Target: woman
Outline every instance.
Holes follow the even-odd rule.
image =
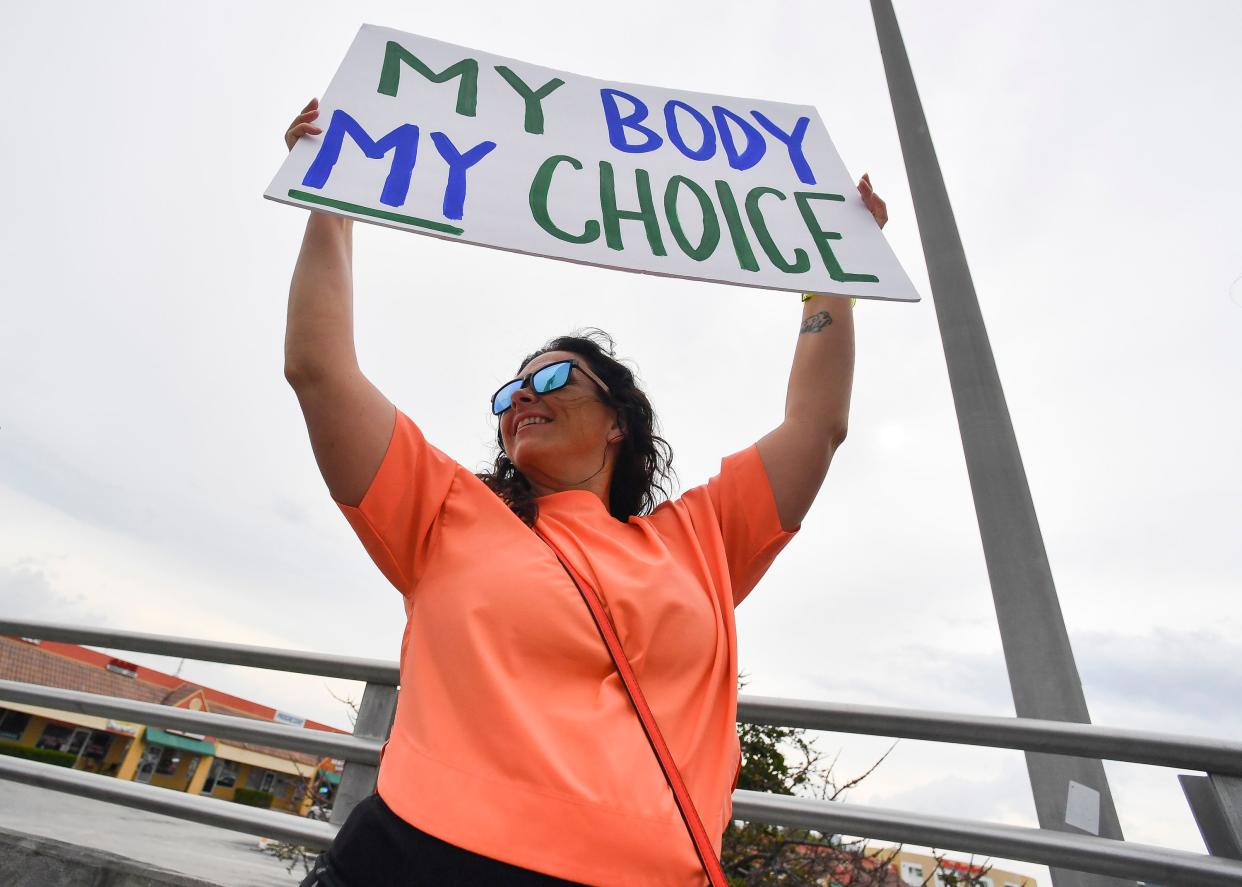
[[[601,334],[557,338],[522,362],[515,378],[492,396],[500,449],[493,470],[477,477],[444,455],[362,375],[352,338],[351,221],[312,212],[291,284],[285,371],[303,409],[316,459],[332,495],[376,563],[403,596],[407,619],[401,654],[401,694],[374,795],[358,805],[305,884],[358,887],[509,884],[702,885],[704,872],[656,758],[592,617],[558,554],[601,596],[716,852],[727,823],[740,757],[735,727],[737,662],[733,611],[800,525],[846,432],[853,360],[851,301],[820,296],[805,300],[782,423],[755,445],[723,460],[719,476],[658,508],[672,453],[655,432],[651,405]],[[286,132],[287,145],[318,132],[314,99]],[[881,225],[885,210],[865,175],[859,191]]]

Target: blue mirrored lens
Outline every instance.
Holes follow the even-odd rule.
[[[567,384],[572,363],[566,361],[544,367],[532,375],[532,386],[534,391],[541,394],[551,392],[563,387]]]
[[[506,385],[494,395],[492,403],[492,410],[494,415],[498,415],[509,409],[512,405],[512,397],[522,386],[522,380],[514,380]]]

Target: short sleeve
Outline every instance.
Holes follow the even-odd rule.
[[[448,456],[428,443],[416,425],[403,412],[397,411],[393,434],[383,460],[364,497],[357,507],[337,503],[375,563],[394,586],[405,596],[411,592],[416,582],[443,505],[460,466]]]
[[[753,446],[722,460],[720,473],[707,483],[708,494],[718,520],[725,549],[735,607],[749,594],[771,565],[776,556],[793,537],[794,533],[785,531],[782,527],[769,479],[757,446]]]

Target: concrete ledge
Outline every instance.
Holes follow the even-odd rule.
[[[145,863],[139,863],[119,855],[43,837],[0,828],[0,882],[6,887],[155,887],[220,887],[220,885]]]

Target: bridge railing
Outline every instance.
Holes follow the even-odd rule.
[[[1242,742],[1071,723],[781,699],[741,695],[737,719],[742,722],[1089,757],[1200,771],[1206,775],[1178,777],[1212,856],[1080,834],[739,790],[734,795],[734,818],[1026,861],[1048,866],[1170,885],[1242,885]],[[352,736],[0,679],[0,700],[88,714],[338,758],[346,761],[330,824],[36,762],[0,756],[0,777],[37,786],[319,848],[326,847],[353,806],[374,789],[380,747],[392,723],[399,676],[394,662],[31,621],[0,619],[0,634],[363,681],[366,685]]]

